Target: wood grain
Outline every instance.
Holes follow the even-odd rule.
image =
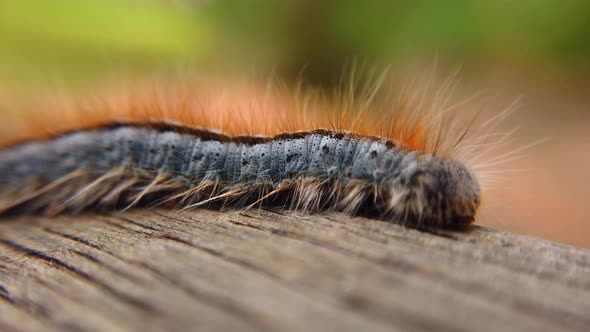
[[[25,217],[0,221],[0,331],[98,331],[159,330],[322,331],[433,331],[587,331],[590,324],[590,252],[533,238],[477,227],[461,232],[446,231],[424,232],[380,221],[335,214],[301,216],[258,210],[244,212],[138,210],[108,215],[90,214],[55,218]]]

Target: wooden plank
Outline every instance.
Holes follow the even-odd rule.
[[[164,210],[138,210],[108,215],[91,214],[54,218],[24,217],[0,221],[0,330],[15,331],[239,330],[249,331],[367,330],[378,331],[489,331],[508,330],[531,331],[586,331],[590,322],[590,252],[537,239],[479,227],[463,232],[444,231],[424,232],[376,220],[348,217],[342,214],[308,215],[281,214],[264,210],[219,212],[210,210],[175,212]]]

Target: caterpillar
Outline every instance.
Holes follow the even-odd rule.
[[[383,82],[382,78],[356,92],[352,84],[331,95],[315,90],[302,92],[300,85],[295,90],[299,92],[277,94],[266,89],[261,93],[249,88],[210,84],[162,84],[157,88],[125,88],[94,100],[88,98],[52,107],[36,104],[37,113],[33,116],[19,116],[26,126],[11,125],[7,116],[0,138],[0,216],[28,213],[53,215],[91,210],[105,211],[143,206],[162,206],[175,209],[209,207],[242,209],[257,206],[270,206],[309,213],[324,211],[339,211],[354,215],[364,215],[409,225],[460,227],[471,224],[476,218],[481,199],[481,185],[469,160],[477,160],[482,153],[483,142],[491,135],[479,135],[480,139],[468,142],[470,124],[460,124],[445,115],[451,107],[449,93],[453,81],[446,82],[430,97],[407,90],[397,94],[381,93]]]

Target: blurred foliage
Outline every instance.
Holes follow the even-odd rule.
[[[55,70],[58,74],[73,75],[85,75],[119,69],[147,69],[154,65],[189,57],[198,57],[203,53],[209,34],[196,13],[155,2],[144,2],[100,0],[0,0],[0,66],[8,75],[37,74],[50,74]]]
[[[294,77],[306,66],[306,76],[317,82],[327,82],[339,74],[344,63],[355,57],[371,64],[400,63],[418,58],[431,59],[435,57],[469,66],[490,63],[529,65],[575,72],[590,69],[590,1],[547,0],[495,1],[448,0],[444,1],[312,0],[241,1],[87,0],[0,0],[0,74],[11,79],[56,73],[70,77],[87,77],[124,70],[142,72],[181,67],[199,71],[220,70],[242,70],[246,68],[275,69],[285,76]]]

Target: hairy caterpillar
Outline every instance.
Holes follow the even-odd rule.
[[[352,87],[331,97],[317,92],[298,92],[278,98],[267,90],[263,99],[256,99],[260,94],[241,88],[237,89],[189,85],[189,89],[173,86],[156,90],[137,88],[117,96],[103,97],[101,102],[63,104],[27,119],[29,127],[11,133],[7,125],[0,140],[0,214],[27,213],[55,214],[93,209],[124,209],[139,205],[191,208],[202,206],[229,206],[244,208],[260,205],[270,205],[309,212],[333,210],[354,214],[362,214],[412,225],[461,226],[474,222],[480,203],[480,185],[469,162],[479,158],[486,134],[479,141],[465,142],[469,126],[459,127],[444,114],[454,106],[449,104],[450,80],[427,99],[422,93],[415,96],[378,94],[382,81],[355,92]],[[238,95],[251,99],[250,104],[234,103]]]

